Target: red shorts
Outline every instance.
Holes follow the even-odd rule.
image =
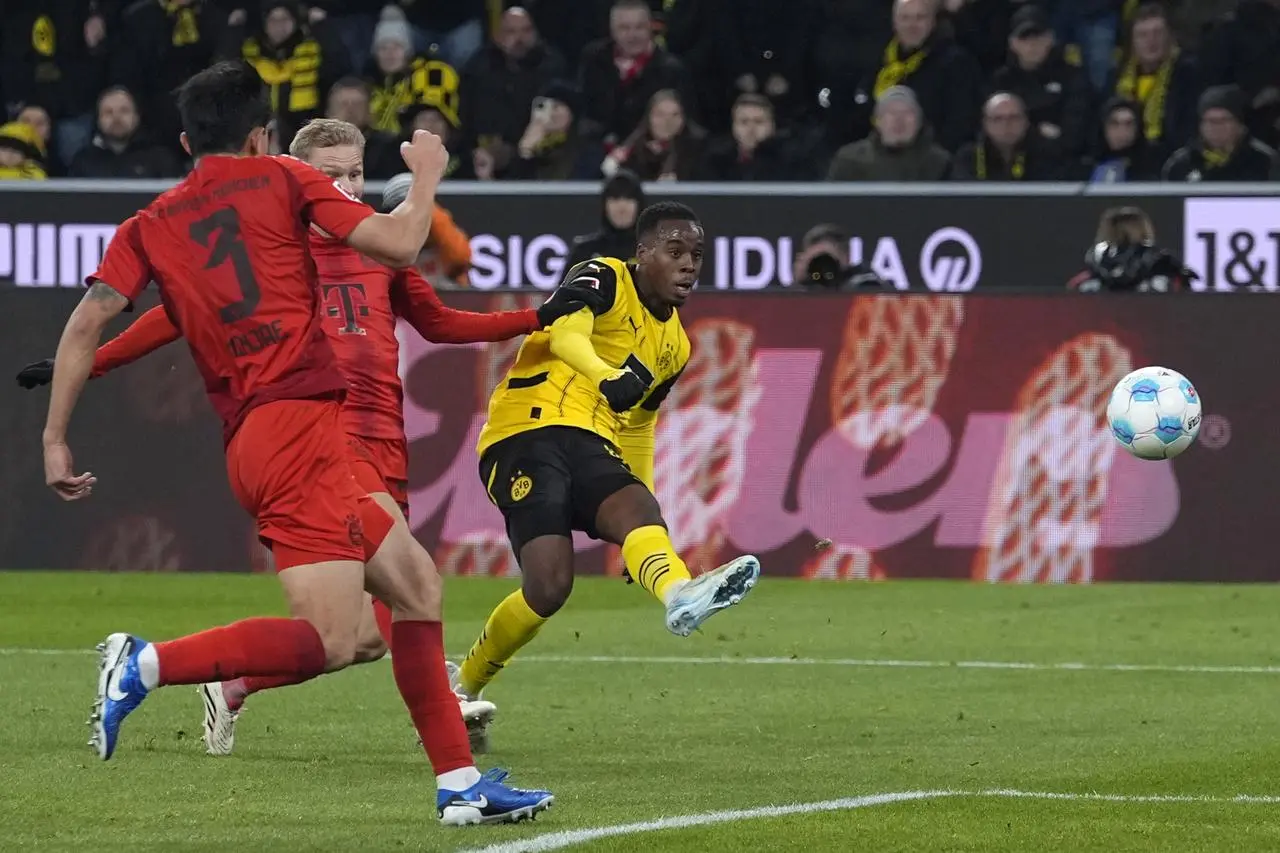
[[[350,457],[352,473],[361,489],[367,494],[382,492],[388,493],[408,518],[407,443],[402,439],[377,439],[348,434],[348,442],[353,452]]]
[[[227,447],[227,462],[230,485],[239,502],[257,521],[259,538],[272,549],[278,572],[296,565],[341,560],[364,561],[365,549],[362,514],[368,501],[352,476],[346,439],[341,423],[341,404],[335,401],[285,400],[263,405],[250,411]]]

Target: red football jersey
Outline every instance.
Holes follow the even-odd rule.
[[[427,340],[444,344],[503,340],[538,329],[537,313],[531,310],[485,313],[461,311],[445,307],[427,280],[416,269],[392,270],[337,242],[312,233],[311,250],[319,274],[324,326],[350,389],[343,408],[345,430],[350,434],[375,439],[404,439],[403,390],[399,375],[399,344],[396,334],[396,317],[403,317]]]
[[[320,321],[320,294],[307,239],[312,222],[340,241],[374,211],[342,191],[331,177],[292,157],[208,156],[180,183],[123,224],[110,243],[101,264],[88,282],[101,281],[132,300],[152,279],[157,283],[166,311],[187,340],[213,406],[222,419],[227,442],[252,408],[274,400],[341,397],[346,386]]]

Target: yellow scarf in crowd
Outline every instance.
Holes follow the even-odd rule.
[[[173,21],[172,42],[173,46],[184,46],[196,44],[200,41],[200,35],[196,12],[192,5],[187,5],[175,0],[163,0],[162,4],[165,12]]]
[[[1131,57],[1127,60],[1117,80],[1115,94],[1120,97],[1141,103],[1145,137],[1149,141],[1158,141],[1163,137],[1165,113],[1171,80],[1180,52],[1175,46],[1153,76],[1149,87],[1144,87],[1142,77],[1139,72],[1137,58]]]
[[[883,56],[883,64],[876,77],[873,94],[877,100],[889,88],[900,85],[920,68],[929,52],[922,47],[905,59],[900,59],[900,43],[895,37],[886,47]]]
[[[978,180],[988,180],[988,171],[986,149],[986,144],[978,144],[975,153],[975,172]],[[1025,174],[1025,153],[1019,151],[1010,167],[1010,175],[1015,180],[1022,180]]]
[[[1225,166],[1232,156],[1229,152],[1224,152],[1212,149],[1205,148],[1202,152],[1204,162],[1207,169],[1216,169]]]

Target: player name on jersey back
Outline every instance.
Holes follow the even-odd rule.
[[[191,174],[117,229],[97,272],[89,278],[104,282],[131,300],[151,281],[157,282],[167,312],[187,341],[229,437],[250,409],[269,401],[341,395],[346,387],[320,323],[319,290],[307,238],[313,224],[340,241],[374,211],[338,189],[333,179],[301,161],[284,157],[240,157],[216,155],[201,158]]]

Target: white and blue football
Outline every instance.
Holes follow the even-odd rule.
[[[1189,380],[1177,372],[1163,367],[1153,366],[1136,370],[1121,379],[1112,392],[1107,408],[1107,417],[1113,436],[1132,455],[1145,460],[1171,459],[1183,453],[1196,439],[1202,420],[1202,405],[1198,392]]]

